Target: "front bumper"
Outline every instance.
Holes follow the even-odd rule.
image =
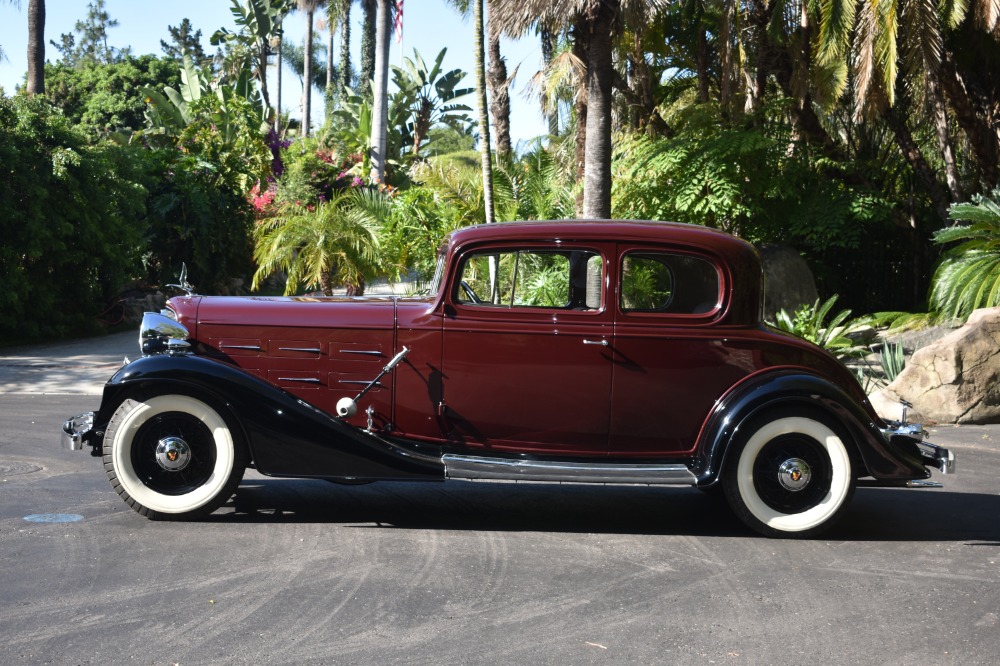
[[[893,445],[903,447],[916,447],[922,462],[925,466],[937,468],[942,474],[955,473],[955,459],[954,454],[945,448],[926,441],[927,433],[921,424],[908,424],[897,422],[887,422],[888,427],[883,432],[886,439]]]
[[[62,429],[62,445],[64,449],[74,451],[81,451],[87,443],[93,431],[95,412],[87,412],[73,417],[65,422]]]

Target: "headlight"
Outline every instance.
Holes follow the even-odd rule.
[[[187,341],[190,335],[188,330],[171,316],[166,316],[167,312],[173,315],[172,311],[165,311],[163,314],[150,312],[144,313],[140,331],[139,342],[143,355],[151,355],[165,353],[182,353],[188,350],[190,345]]]

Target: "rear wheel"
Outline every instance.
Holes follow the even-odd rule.
[[[104,438],[103,453],[105,469],[111,484],[122,498],[136,511],[151,518],[170,519],[189,519],[209,514],[231,497],[241,479],[246,466],[246,454],[242,442],[236,440],[226,420],[213,408],[197,398],[178,394],[164,394],[142,399],[128,399],[121,404],[112,417]]]
[[[830,527],[852,497],[855,485],[850,456],[840,436],[824,422],[810,415],[796,415],[758,420],[750,425],[747,435],[737,443],[723,476],[723,487],[729,504],[744,523],[764,536],[805,537],[815,535]]]

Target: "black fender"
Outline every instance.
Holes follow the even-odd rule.
[[[240,429],[258,471],[265,475],[359,480],[391,479],[398,480],[444,480],[444,467],[439,454],[427,453],[347,424],[270,383],[237,367],[217,360],[191,355],[155,355],[141,358],[121,368],[106,384],[96,422],[105,424],[122,401],[134,395],[169,392],[192,394],[226,411],[230,422]]]
[[[856,476],[871,476],[877,479],[908,480],[929,478],[931,472],[924,466],[916,449],[892,446],[882,434],[879,423],[854,399],[838,386],[818,376],[794,370],[783,370],[756,376],[727,393],[715,406],[706,421],[699,438],[699,444],[692,468],[698,479],[698,485],[706,487],[716,484],[724,467],[731,444],[749,420],[765,411],[787,409],[806,408],[820,411],[842,427],[850,439],[844,444],[850,446],[865,469],[856,471]]]

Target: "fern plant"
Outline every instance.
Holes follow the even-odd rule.
[[[972,202],[952,205],[950,212],[951,219],[969,223],[942,229],[935,233],[934,240],[940,244],[961,242],[945,254],[933,277],[930,299],[932,308],[948,317],[965,320],[975,309],[1000,305],[1000,187],[988,195],[975,197]]]

